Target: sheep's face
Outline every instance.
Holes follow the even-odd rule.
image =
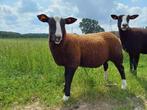
[[[56,44],[60,44],[60,43],[63,39],[63,38],[66,33],[65,28],[65,24],[70,24],[76,21],[77,19],[71,17],[67,18],[63,19],[65,18],[55,17],[49,17],[43,14],[36,16],[38,17],[40,21],[45,22],[47,22],[49,25],[49,35],[50,41],[55,43]]]
[[[61,40],[62,41],[65,31],[65,23],[63,19],[58,17],[51,17],[48,21],[49,27],[49,31],[50,41],[54,42],[56,44],[60,44]]]
[[[140,15],[131,15],[133,16],[127,15],[118,15],[120,16],[115,15],[111,15],[111,16],[114,20],[118,20],[118,28],[123,31],[126,31],[129,27],[129,20],[134,19]]]

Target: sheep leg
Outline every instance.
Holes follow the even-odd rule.
[[[129,53],[130,65],[130,72],[133,72],[134,70],[134,58],[132,54],[130,53]]]
[[[66,101],[69,99],[70,93],[70,89],[73,77],[76,70],[76,68],[71,68],[65,67],[65,84],[64,89],[65,95],[63,96],[63,100]]]
[[[139,60],[140,54],[138,54],[134,56],[134,74],[137,75],[137,69]]]
[[[122,89],[126,89],[127,83],[126,84],[126,79],[124,69],[124,65],[123,67],[122,63],[115,63],[115,65],[117,68],[121,76],[122,82],[122,86],[121,87]]]
[[[107,71],[108,67],[108,63],[106,61],[103,65],[104,69],[104,79],[107,80],[108,80],[108,72]]]

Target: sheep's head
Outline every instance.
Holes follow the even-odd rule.
[[[65,28],[65,24],[70,24],[74,23],[77,19],[72,17],[65,18],[55,17],[48,17],[47,15],[43,14],[37,16],[40,21],[45,22],[49,24],[49,35],[50,41],[55,43],[56,44],[60,44],[60,42],[61,42],[63,38],[66,33]]]
[[[111,15],[111,16],[114,20],[118,20],[118,28],[123,31],[126,31],[129,27],[129,20],[131,20],[136,18],[140,15],[135,14],[137,15],[118,15],[120,16],[115,15]]]

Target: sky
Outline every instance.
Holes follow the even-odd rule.
[[[22,33],[48,33],[49,29],[48,25],[49,24],[40,22],[37,17],[38,14],[45,14],[49,16],[49,17],[54,16],[58,16],[63,18],[70,17],[74,17],[78,19],[75,23],[68,25],[66,25],[67,32],[80,33],[81,33],[81,31],[79,27],[79,23],[82,19],[83,18],[89,18],[97,20],[100,23],[98,24],[106,30],[104,31],[117,31],[117,21],[113,20],[110,16],[112,14],[120,15],[121,14],[128,14],[132,15],[135,14],[139,14],[139,17],[134,20],[130,21],[130,26],[135,27],[143,27],[147,26],[147,0],[0,0],[0,31],[10,31]]]

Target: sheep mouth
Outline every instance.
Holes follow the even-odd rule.
[[[62,39],[61,37],[56,37],[54,42],[56,43],[54,44],[60,44],[60,43]]]
[[[125,31],[129,28],[128,26],[125,26],[121,27],[122,30]]]

